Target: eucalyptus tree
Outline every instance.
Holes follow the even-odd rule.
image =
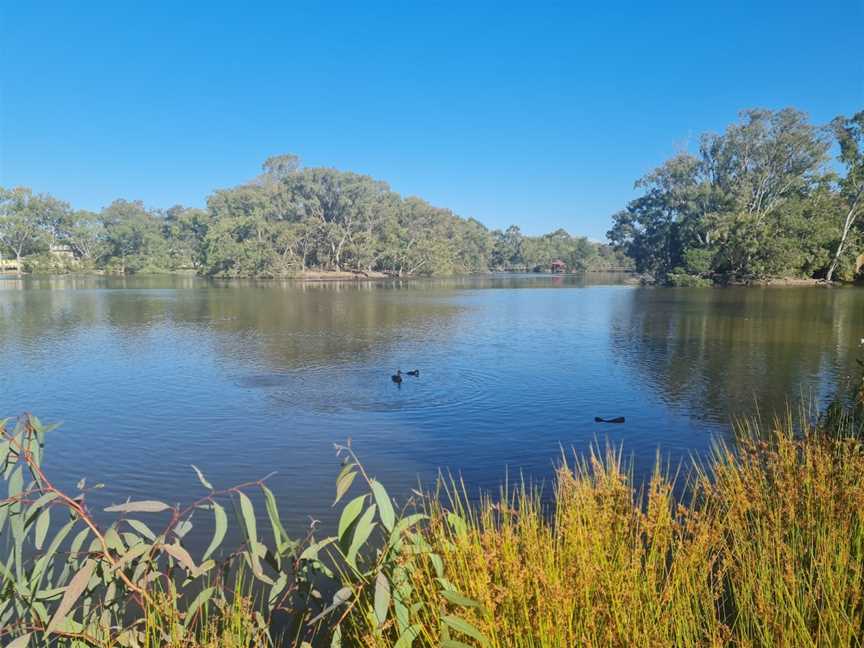
[[[794,109],[785,109],[780,111],[754,110],[744,111],[742,122],[729,127],[723,135],[710,135],[703,138],[701,157],[704,177],[719,198],[723,208],[718,215],[721,239],[721,253],[717,270],[743,275],[759,275],[758,268],[751,267],[755,259],[764,258],[763,247],[778,231],[767,220],[789,200],[806,194],[823,173],[829,144],[814,126],[808,123],[806,115]]]
[[[644,192],[613,217],[613,227],[607,235],[614,246],[633,258],[639,270],[667,279],[674,275],[760,277],[770,273],[777,253],[776,244],[779,239],[788,239],[790,231],[787,221],[797,202],[807,199],[823,180],[829,144],[818,129],[808,123],[806,115],[792,108],[778,111],[758,110],[743,111],[739,122],[730,126],[721,134],[706,134],[701,137],[698,155],[678,154],[639,180],[635,186]]]
[[[172,268],[188,268],[199,269],[203,267],[206,259],[205,240],[212,222],[209,212],[205,210],[184,207],[176,204],[165,212],[163,222],[163,236],[167,243],[169,259]]]
[[[117,271],[121,274],[140,271],[145,268],[165,268],[167,251],[162,232],[162,220],[146,209],[141,201],[116,200],[100,212],[100,219],[104,228],[105,258],[108,263],[117,264]]]
[[[846,169],[846,174],[839,182],[840,193],[845,204],[845,216],[838,244],[826,276],[827,281],[831,281],[844,252],[850,232],[864,209],[864,111],[861,111],[849,118],[839,117],[832,121],[831,126],[837,139],[840,149],[839,159]]]
[[[289,213],[293,220],[317,222],[319,226],[319,259],[327,268],[343,270],[346,266],[345,254],[362,232],[368,232],[382,199],[389,191],[387,184],[367,176],[328,168],[306,168],[283,178],[281,183]]]
[[[272,276],[274,272],[274,264],[277,258],[274,242],[275,232],[272,223],[255,213],[218,220],[209,228],[206,239],[207,269],[208,274],[231,276]]]
[[[502,269],[514,269],[524,265],[524,242],[525,238],[518,225],[511,225],[504,231],[497,230],[492,233],[494,240],[493,248],[490,254],[490,265],[495,268]]]
[[[62,224],[60,236],[63,243],[70,246],[76,257],[90,262],[94,262],[102,257],[106,251],[105,230],[101,219],[98,214],[85,210],[69,211]]]
[[[272,156],[266,159],[262,165],[263,172],[261,179],[265,182],[279,182],[299,170],[300,166],[300,160],[299,156],[292,154],[281,154],[283,155]]]
[[[20,187],[8,189],[0,187],[0,244],[15,256],[18,275],[22,273],[22,260],[25,255],[44,249],[47,244],[46,232],[44,225],[49,215],[53,215],[54,203],[48,196],[34,195],[30,188]]]

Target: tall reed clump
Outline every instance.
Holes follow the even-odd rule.
[[[452,587],[478,602],[467,617],[493,647],[648,646],[858,646],[864,644],[864,450],[853,416],[833,423],[830,429],[790,417],[765,431],[752,424],[741,426],[737,445],[719,444],[706,465],[696,467],[686,489],[675,489],[674,481],[658,466],[645,489],[635,489],[620,452],[610,449],[559,467],[552,508],[545,507],[539,492],[524,485],[471,506],[463,486],[449,479],[441,492],[427,499],[430,521],[425,530],[428,542],[444,562]],[[414,586],[422,598],[433,598],[438,579],[433,569],[417,572]],[[435,620],[425,628],[435,646]]]
[[[742,426],[736,448],[719,446],[708,469],[700,474],[701,487],[709,500],[722,540],[718,552],[723,568],[722,614],[737,645],[794,646],[858,646],[864,644],[864,450],[853,418],[847,418],[829,430],[804,422],[797,432],[789,419],[773,427],[767,437],[751,424]]]

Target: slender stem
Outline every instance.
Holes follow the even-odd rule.
[[[81,504],[54,486],[34,460],[31,450],[20,445],[13,437],[8,437],[11,445],[15,447],[19,455],[37,477],[43,490],[55,493],[59,499],[63,501],[92,531],[101,545],[104,558],[110,563],[112,570],[116,570],[122,580],[130,590],[138,594],[147,602],[152,604],[152,600],[146,591],[132,582],[130,578],[121,570],[117,570],[117,561],[111,554],[104,536]]]

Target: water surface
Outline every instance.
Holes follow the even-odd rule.
[[[563,447],[584,450],[595,440],[619,442],[634,458],[638,473],[649,469],[658,450],[673,463],[708,450],[712,438],[726,436],[732,415],[783,410],[787,394],[825,398],[851,370],[864,329],[864,290],[807,288],[652,289],[626,285],[615,277],[490,277],[383,283],[300,284],[284,282],[214,282],[189,277],[0,279],[0,415],[13,415],[27,410],[64,425],[49,442],[47,468],[69,486],[82,477],[109,485],[99,496],[116,503],[128,496],[183,501],[201,490],[188,464],[196,463],[214,484],[225,487],[277,471],[270,482],[292,530],[299,533],[313,516],[330,521],[334,477],[338,470],[332,446],[350,439],[371,472],[402,497],[420,480],[428,484],[440,467],[462,473],[470,487],[495,488],[509,472],[547,481]],[[422,370],[397,388],[389,378],[396,368]],[[624,426],[595,425],[596,416],[626,416]]]

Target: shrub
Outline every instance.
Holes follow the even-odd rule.
[[[410,646],[423,628],[414,620],[420,613],[456,624],[458,629],[480,634],[454,613],[463,596],[447,589],[441,562],[416,527],[427,518],[420,513],[398,516],[384,487],[367,474],[349,446],[337,448],[347,459],[337,481],[336,503],[342,500],[359,474],[367,490],[343,506],[337,535],[317,540],[312,532],[302,543],[290,538],[282,524],[274,494],[266,487],[266,478],[225,489],[215,489],[198,468],[191,466],[202,488],[202,496],[183,506],[145,499],[121,503],[104,509],[114,520],[100,525],[87,504],[87,494],[98,487],[79,481],[75,495],[59,490],[42,470],[45,441],[52,428],[25,414],[9,430],[9,421],[0,421],[0,472],[8,486],[8,497],[0,501],[0,529],[7,554],[0,557],[0,638],[15,648],[31,645],[144,647],[148,646],[271,645],[275,615],[282,616],[286,645],[308,645],[324,636],[331,646],[369,644]],[[413,599],[409,579],[421,559],[438,564],[441,596],[453,598],[449,607]],[[213,537],[207,549],[195,559],[183,540],[201,517],[212,519]],[[221,550],[229,526],[228,505],[232,508],[244,543],[229,552]],[[258,529],[252,492],[261,492],[270,525],[268,533]],[[322,592],[336,591],[327,603]]]
[[[688,274],[682,271],[677,272],[671,272],[666,275],[666,283],[671,286],[678,287],[708,287],[713,285],[712,280],[698,275]]]
[[[78,271],[80,265],[78,260],[49,253],[27,256],[23,261],[24,271],[33,274],[69,274],[67,273]]]

